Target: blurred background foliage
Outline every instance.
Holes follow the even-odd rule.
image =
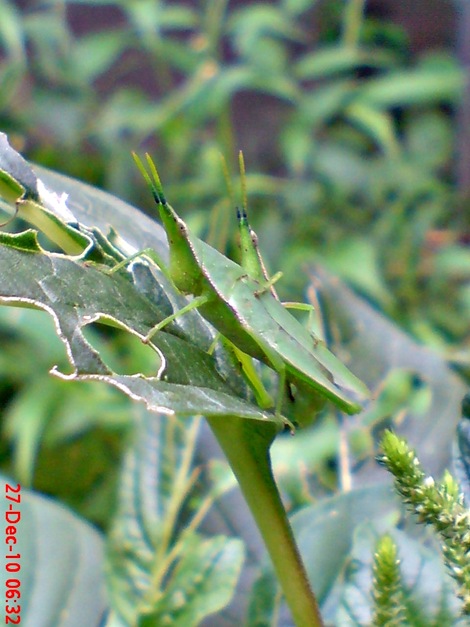
[[[233,204],[240,201],[235,155],[242,148],[247,162],[250,215],[270,270],[285,273],[278,290],[284,299],[304,299],[308,264],[319,260],[419,341],[436,348],[468,375],[470,302],[469,195],[458,159],[458,141],[468,141],[468,129],[462,125],[466,82],[462,42],[454,37],[455,25],[464,20],[467,2],[397,3],[414,7],[399,23],[390,2],[287,0],[260,2],[124,0],[15,2],[0,0],[0,128],[28,159],[102,187],[140,207],[152,204],[132,163],[130,150],[150,150],[160,170],[169,200],[203,239],[236,255],[231,234],[235,228]],[[52,324],[46,318],[1,309],[0,396],[4,407],[1,463],[25,483],[61,497],[87,517],[105,526],[114,489],[113,478],[128,425],[129,402],[111,390],[83,385],[75,392],[46,374],[53,364],[67,364]],[[228,193],[220,164],[220,152],[227,157],[232,171],[235,201]],[[33,340],[42,346],[38,360],[19,360]],[[122,355],[134,354],[135,347],[119,346]],[[423,20],[426,25],[417,40],[415,29]]]

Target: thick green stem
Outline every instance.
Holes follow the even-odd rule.
[[[276,434],[276,426],[234,417],[228,417],[224,419],[209,419],[209,423],[230,464],[263,538],[297,627],[321,627],[323,624],[318,605],[309,584],[305,570],[294,539],[288,519],[272,474],[269,452],[270,446]]]

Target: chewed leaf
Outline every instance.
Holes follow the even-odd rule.
[[[65,222],[77,224],[77,220],[67,205],[68,194],[64,192],[58,194],[48,189],[42,180],[38,178],[31,166],[21,155],[10,146],[7,135],[0,133],[0,194],[9,202],[25,201],[30,199],[43,206]]]
[[[40,198],[42,203],[46,208],[54,213],[65,222],[77,225],[78,221],[68,207],[67,204],[68,195],[64,192],[60,195],[47,188],[40,178],[37,182]]]
[[[215,359],[193,344],[171,333],[162,332],[155,335],[152,344],[161,362],[153,377],[116,375],[103,361],[98,353],[84,337],[83,330],[88,324],[99,321],[124,329],[142,339],[155,324],[164,317],[156,306],[136,290],[127,271],[109,275],[92,266],[79,263],[61,255],[38,253],[33,254],[2,245],[0,249],[0,302],[4,304],[27,306],[45,310],[53,317],[59,336],[65,344],[74,372],[70,374],[53,373],[67,379],[92,379],[104,381],[122,390],[132,398],[144,402],[153,411],[186,415],[199,414],[210,416],[238,415],[259,420],[281,422],[238,396],[218,372]]]
[[[68,195],[64,192],[58,194],[48,189],[44,183],[37,176],[25,159],[9,145],[8,138],[4,133],[0,133],[0,198],[10,205],[14,211],[14,215],[22,218],[41,229],[53,241],[69,254],[80,255],[92,246],[91,238],[77,230],[78,222],[66,203]]]
[[[142,250],[146,248],[156,249],[165,259],[167,255],[167,246],[165,234],[161,226],[145,214],[116,197],[97,188],[92,187],[84,183],[55,172],[35,166],[34,169],[49,188],[61,193],[65,192],[69,195],[67,205],[81,225],[98,228],[104,233],[108,233],[110,225],[119,233],[125,233],[126,239],[135,250]]]
[[[21,197],[38,199],[37,178],[28,162],[16,151],[10,145],[6,134],[0,132],[0,190],[3,196],[5,189],[9,189],[8,199],[15,201]]]
[[[8,233],[0,232],[0,244],[13,248],[27,252],[41,252],[42,250],[39,244],[36,231],[30,229],[21,233],[16,233],[12,234]]]
[[[181,416],[191,416],[197,414],[201,414],[207,417],[219,417],[235,415],[244,418],[266,421],[280,422],[271,414],[265,413],[246,401],[231,394],[229,388],[224,392],[204,387],[200,387],[186,384],[182,385],[144,377],[108,374],[104,375],[73,375],[69,376],[53,371],[53,373],[66,380],[96,380],[106,382],[116,387],[135,400],[145,402],[150,411],[157,413],[177,414]]]

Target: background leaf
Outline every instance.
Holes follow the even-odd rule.
[[[438,556],[417,540],[397,529],[392,531],[393,540],[397,544],[401,572],[405,588],[405,596],[407,608],[407,623],[411,626],[453,626],[459,624],[459,604],[453,593],[453,583]],[[370,590],[372,586],[372,565],[374,546],[380,532],[373,524],[359,526],[355,535],[349,562],[345,567],[344,580],[340,585],[341,591],[334,624],[349,627],[362,624],[371,624],[372,619]]]
[[[199,422],[140,412],[133,444],[127,453],[122,474],[119,511],[114,523],[108,546],[108,583],[115,610],[125,624],[152,625],[170,621],[178,625],[198,625],[204,617],[225,606],[233,594],[243,559],[243,545],[241,541],[220,536],[211,538],[201,536],[193,522],[198,515],[198,509],[207,505],[202,494],[191,504],[189,499],[195,478],[191,464]],[[175,528],[180,529],[181,535],[175,534]]]
[[[355,373],[374,390],[393,369],[400,368],[414,372],[425,385],[429,386],[431,397],[429,409],[424,415],[409,410],[395,427],[399,433],[407,438],[411,445],[418,449],[421,461],[427,472],[439,477],[450,461],[452,441],[457,423],[460,417],[460,404],[466,390],[465,384],[450,368],[439,354],[424,346],[420,346],[392,323],[387,318],[334,279],[321,267],[315,266],[315,284],[320,281],[320,292],[333,338],[337,338],[337,354],[347,362],[353,359]],[[358,470],[356,481],[364,480],[369,482],[382,476],[382,471],[373,463]]]
[[[328,622],[332,608],[336,607],[336,601],[329,603],[329,596],[340,577],[351,552],[355,530],[357,526],[367,520],[381,519],[385,525],[398,517],[397,503],[389,486],[380,485],[345,493],[306,508],[290,519],[313,588],[322,607],[322,612]],[[252,596],[250,611],[252,620],[259,611],[258,602],[265,604],[267,600],[262,596]],[[279,599],[272,595],[270,599],[271,621],[279,610]],[[273,581],[265,581],[267,574],[272,572],[270,568],[265,566],[262,576],[263,586],[273,588]],[[289,620],[284,612],[281,616],[281,624]],[[266,616],[267,609],[266,604],[263,612]],[[257,594],[257,585],[252,591]]]
[[[22,488],[19,509],[22,518],[18,523],[18,544],[13,546],[21,555],[21,623],[31,627],[41,624],[68,625],[66,627],[99,626],[107,605],[102,567],[103,553],[103,542],[100,534],[84,521],[78,518],[65,508]],[[2,493],[6,484],[16,487],[16,482],[2,477]]]

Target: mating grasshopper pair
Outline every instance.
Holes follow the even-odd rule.
[[[151,191],[168,238],[170,259],[168,269],[153,251],[145,251],[154,259],[180,292],[194,297],[189,304],[163,320],[151,330],[147,337],[150,342],[153,335],[174,319],[192,309],[197,308],[203,317],[212,324],[224,339],[232,345],[260,405],[266,409],[274,406],[276,415],[281,416],[285,391],[293,398],[292,406],[298,406],[311,415],[295,415],[295,422],[302,426],[312,421],[312,414],[321,404],[323,399],[328,399],[347,413],[357,413],[361,408],[359,402],[368,395],[367,389],[328,349],[324,344],[300,324],[277,298],[273,285],[279,275],[268,278],[257,247],[256,237],[249,227],[245,209],[238,214],[242,255],[242,266],[235,263],[204,242],[192,236],[184,222],[166,200],[158,173],[150,155],[145,155],[149,170],[135,153],[134,158]],[[261,361],[274,370],[279,378],[277,398],[274,404],[261,384],[252,366],[251,357]],[[242,179],[244,173],[241,159]]]

